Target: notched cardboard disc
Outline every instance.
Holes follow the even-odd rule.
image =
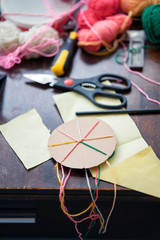
[[[72,168],[80,169],[85,168],[91,168],[99,165],[108,159],[112,155],[115,150],[116,144],[116,138],[114,133],[111,127],[106,123],[96,118],[85,117],[83,118],[79,118],[68,122],[61,125],[53,131],[49,138],[48,144],[51,155],[56,161],[67,167]],[[90,132],[86,138],[76,146],[77,142],[71,142],[73,139],[80,140],[86,136],[86,135],[90,130]],[[54,144],[54,146],[50,146]]]

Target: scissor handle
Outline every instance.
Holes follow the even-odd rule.
[[[127,99],[122,95],[120,94],[116,94],[115,92],[115,94],[108,92],[103,91],[102,89],[90,90],[82,89],[81,86],[77,85],[78,86],[74,87],[74,91],[79,93],[87,98],[94,104],[99,107],[107,109],[115,109],[125,107],[127,103]],[[98,96],[115,99],[118,99],[122,102],[120,104],[114,105],[109,105],[100,103],[95,100],[96,96]]]
[[[104,74],[97,76],[93,77],[84,79],[74,79],[66,77],[62,78],[54,85],[55,88],[59,88],[60,90],[69,91],[74,91],[79,93],[89,99],[91,102],[99,107],[109,109],[115,109],[125,107],[127,102],[126,98],[122,95],[117,93],[111,93],[103,90],[105,90],[105,89],[109,90],[113,90],[117,92],[123,92],[131,89],[131,85],[130,81],[126,78],[125,77],[114,74]],[[107,98],[118,99],[122,102],[121,103],[116,105],[108,105],[100,103],[95,100],[96,96],[102,96]],[[103,80],[111,79],[117,81],[117,80],[126,84],[121,87],[119,85],[117,86],[108,85],[102,84]],[[87,88],[83,88],[82,85],[86,83],[89,83],[94,85],[96,87],[92,90],[88,90]]]
[[[94,81],[93,81],[96,85],[98,87],[105,90],[105,89],[109,90],[113,90],[117,92],[121,92],[130,91],[131,87],[131,82],[125,77],[120,75],[114,74],[104,74],[100,75],[96,77],[94,77]],[[121,83],[116,86],[114,85],[109,85],[103,84],[103,81],[107,81],[105,80],[110,80],[115,82],[116,83]]]

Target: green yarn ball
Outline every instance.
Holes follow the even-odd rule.
[[[143,28],[148,39],[151,43],[156,44],[160,44],[160,4],[156,4],[154,5],[148,6],[143,12],[141,17],[142,23]]]

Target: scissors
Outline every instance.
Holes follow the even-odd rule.
[[[119,93],[127,92],[125,91],[130,91],[131,87],[131,85],[130,81],[126,78],[122,76],[114,74],[104,74],[88,78],[82,79],[78,79],[74,78],[66,77],[57,78],[56,76],[48,74],[23,74],[24,77],[41,84],[49,84],[49,86],[63,91],[73,91],[78,93],[84,96],[89,99],[92,103],[99,107],[107,109],[115,109],[125,107],[127,103],[127,101],[126,97]],[[110,105],[101,103],[95,100],[97,96],[105,97],[107,98],[114,99],[118,99],[122,102],[115,105]],[[110,85],[102,83],[107,80],[111,80],[110,81],[115,83],[114,85]],[[115,93],[109,92],[113,90]]]

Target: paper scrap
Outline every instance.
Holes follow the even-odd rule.
[[[29,169],[34,167],[46,161],[51,158],[50,154],[48,150],[48,139],[50,135],[50,131],[47,128],[43,123],[41,118],[35,109],[32,109],[32,110],[19,116],[5,124],[1,125],[0,126],[0,130],[2,134],[6,140],[20,159],[24,165],[26,169]]]
[[[113,176],[113,174],[116,179],[116,184],[144,193],[150,195],[157,197],[160,197],[160,183],[159,179],[160,169],[160,162],[159,160],[153,151],[151,147],[147,147],[147,148],[139,152],[133,156],[116,165],[112,167],[112,172],[111,174],[111,169],[109,169],[107,164],[102,164],[101,167],[101,174],[100,179],[113,183],[114,181]],[[93,176],[95,176],[95,172],[94,169],[90,169]]]

